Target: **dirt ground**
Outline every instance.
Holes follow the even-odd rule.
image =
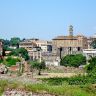
[[[37,75],[37,77],[35,74],[34,78],[47,78],[60,77],[70,77],[78,75],[79,75],[81,74],[72,73],[42,73],[41,75]],[[84,73],[80,73],[82,74]]]
[[[69,77],[77,75],[81,75],[79,74],[83,75],[81,74],[86,74],[85,70],[82,68],[66,67],[62,66],[52,66],[48,67],[48,68],[49,69],[41,71],[41,75],[40,76],[35,74],[34,77],[35,78],[46,78],[59,77]]]

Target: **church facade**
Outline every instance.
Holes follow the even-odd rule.
[[[53,48],[52,47],[52,52],[58,55],[60,55],[60,51],[62,56],[64,55],[71,54],[77,54],[82,52],[84,50],[82,49],[87,49],[88,48],[88,44],[87,37],[83,36],[84,35],[80,35],[74,36],[73,33],[73,27],[71,24],[69,27],[69,35],[67,36],[58,36],[54,38],[53,38],[52,42]]]

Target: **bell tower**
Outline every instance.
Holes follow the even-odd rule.
[[[69,33],[69,36],[73,36],[73,26],[71,24],[69,27],[69,31],[68,29]]]

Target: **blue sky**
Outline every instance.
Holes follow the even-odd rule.
[[[12,37],[29,38],[38,38],[43,39],[50,40],[56,36],[61,35],[68,35],[68,27],[70,24],[74,26],[74,33],[75,35],[80,34],[82,34],[86,36],[90,36],[96,33],[96,0],[0,0],[0,38],[8,39]]]

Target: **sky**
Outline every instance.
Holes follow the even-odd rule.
[[[69,25],[73,25],[74,29],[74,35],[76,35],[81,34],[86,36],[90,36],[94,35],[95,32],[96,34],[96,0],[0,0],[0,38],[9,39],[13,37],[28,38],[37,38],[46,40],[50,40],[57,36],[66,35],[68,35],[68,27]]]

